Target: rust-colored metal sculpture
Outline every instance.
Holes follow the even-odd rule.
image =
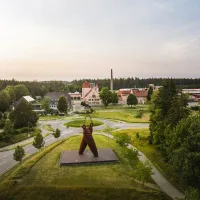
[[[79,151],[79,155],[82,155],[84,151],[87,146],[87,144],[95,157],[98,157],[98,153],[95,142],[92,135],[93,129],[93,123],[91,122],[88,128],[86,126],[84,121],[83,127],[82,125],[83,131],[83,136]]]

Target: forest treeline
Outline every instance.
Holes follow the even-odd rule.
[[[39,81],[41,82],[33,81],[18,81],[14,79],[10,80],[0,80],[0,90],[6,89],[5,88],[9,85],[14,86],[19,84],[23,84],[28,88],[29,92],[33,97],[36,96],[43,96],[48,92],[58,91],[73,92],[77,91],[81,92],[83,82],[86,81],[98,84],[100,88],[105,87],[110,87],[110,79],[88,79],[74,80],[70,82],[62,81]],[[149,78],[143,79],[145,78],[139,78],[135,77],[135,78],[131,77],[133,78],[115,78],[114,81],[114,90],[117,90],[121,88],[135,88],[133,87],[141,88],[148,87],[149,84],[153,84],[157,86],[164,84],[162,83],[168,78]],[[178,89],[179,88],[200,88],[200,78],[190,79],[192,78],[174,78],[175,83]]]

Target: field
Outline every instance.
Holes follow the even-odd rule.
[[[119,120],[131,123],[142,123],[149,122],[149,118],[148,105],[138,105],[140,106],[132,107],[127,107],[123,106],[119,107],[119,106],[104,108],[95,108],[95,114],[94,112],[91,116],[95,118],[103,118],[110,119]],[[141,114],[140,116],[137,114]]]
[[[73,120],[64,124],[65,126],[74,127],[81,127],[83,125],[84,119],[75,119],[77,120]],[[103,122],[95,120],[92,120],[93,124],[93,126],[98,126],[103,125]],[[87,127],[91,122],[91,121],[87,119],[86,122]]]
[[[60,152],[67,149],[78,149],[81,140],[81,136],[75,136],[68,139],[63,142],[58,142],[36,154],[24,161],[21,166],[19,165],[3,176],[5,177],[0,186],[0,198],[5,200],[10,199],[16,200],[20,199],[39,200],[46,200],[55,199],[60,200],[79,199],[83,200],[90,199],[102,200],[107,199],[118,199],[151,200],[165,200],[170,199],[158,191],[147,187],[142,187],[142,185],[134,180],[132,174],[138,161],[137,159],[133,160],[127,159],[124,155],[124,149],[116,144],[115,141],[103,136],[95,135],[94,138],[98,147],[112,148],[116,153],[120,159],[120,164],[89,165],[85,166],[71,166],[59,167],[58,163]],[[12,181],[17,180],[17,184]]]
[[[166,178],[174,185],[180,190],[183,190],[183,188],[178,177],[177,178],[176,174],[173,169],[172,169],[170,164],[165,162],[164,157],[161,152],[152,145],[151,146],[148,142],[149,130],[148,128],[143,128],[139,129],[131,129],[116,131],[115,131],[111,134],[115,135],[115,133],[126,133],[131,136],[132,140],[132,144],[138,149],[144,153]]]

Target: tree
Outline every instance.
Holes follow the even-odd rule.
[[[118,102],[118,97],[116,92],[113,92],[112,96],[113,95],[112,99],[112,103],[115,104],[119,103]]]
[[[120,146],[127,146],[131,141],[131,137],[126,133],[120,134],[122,133],[117,133],[117,135],[116,133],[114,137],[116,141]]]
[[[111,91],[110,91],[108,87],[104,87],[104,89],[103,87],[100,93],[100,97],[105,107],[106,107],[110,104],[108,103],[111,103],[113,99],[113,95]]]
[[[26,96],[29,94],[29,91],[25,85],[21,84],[17,85],[14,87],[14,88],[16,99],[17,100],[19,100],[21,97]]]
[[[3,90],[1,91],[0,92],[0,112],[4,112],[7,111],[10,105],[9,102],[9,96],[7,92],[8,91]]]
[[[12,135],[14,132],[14,125],[10,120],[6,120],[5,126],[4,126],[3,130],[5,135]]]
[[[127,99],[127,105],[132,105],[130,106],[134,105],[134,106],[138,104],[138,101],[135,95],[133,94],[129,94],[128,98]]]
[[[173,99],[177,94],[176,87],[174,81],[171,79],[167,79],[157,93],[153,94],[151,102],[152,102],[150,110],[150,141],[158,146],[162,149],[164,149],[165,139],[164,134],[166,126],[166,121],[169,110],[172,104]]]
[[[186,190],[185,195],[185,197],[177,199],[178,200],[199,200],[200,198],[200,191],[197,189],[190,187]]]
[[[61,131],[57,128],[55,132],[53,134],[55,138],[59,138],[61,134]]]
[[[12,104],[15,100],[16,96],[15,98],[15,91],[14,86],[12,86],[8,85],[5,89],[8,93],[9,97],[9,103]]]
[[[149,101],[151,101],[151,97],[153,93],[153,87],[151,85],[148,90],[147,99]]]
[[[173,131],[171,135],[171,141],[170,145],[167,150],[170,161],[170,162],[182,181],[188,185],[195,186],[199,187],[200,183],[200,167],[199,169],[200,163],[200,129],[200,114],[195,114],[197,115],[191,115],[186,118],[183,118],[173,130]]]
[[[36,148],[41,149],[43,147],[45,143],[43,137],[41,133],[39,133],[34,137],[33,146]]]
[[[36,112],[32,111],[32,105],[28,103],[25,99],[22,99],[16,107],[14,111],[11,112],[9,116],[10,120],[14,123],[14,127],[17,128],[27,127],[29,123],[33,125],[31,126],[35,126],[39,118]]]
[[[151,177],[154,173],[152,171],[152,167],[148,161],[145,161],[145,163],[142,163],[141,161],[139,162],[138,162],[136,170],[135,175],[138,180],[142,182],[142,183],[144,187],[144,184],[151,181]]]
[[[43,97],[45,98],[41,101],[41,105],[42,109],[44,109],[46,113],[49,113],[50,109],[50,101],[51,101],[49,97]]]
[[[20,161],[21,162],[23,157],[25,156],[25,152],[22,146],[17,146],[15,149],[15,151],[13,155],[13,159],[17,161]]]
[[[68,106],[67,101],[65,96],[61,96],[58,101],[58,103],[57,107],[59,111],[59,112],[63,113],[67,113]]]

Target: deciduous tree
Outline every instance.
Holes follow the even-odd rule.
[[[14,111],[11,112],[9,116],[10,120],[14,123],[15,128],[18,128],[27,127],[29,122],[33,126],[35,126],[39,118],[36,112],[32,111],[32,105],[28,103],[25,99],[22,99],[16,107]]]
[[[16,100],[19,100],[21,97],[26,96],[29,94],[29,91],[25,85],[21,84],[17,85],[14,87],[15,92]]]
[[[49,97],[43,97],[45,98],[41,101],[41,105],[42,109],[44,109],[46,113],[49,113],[50,109],[50,101],[51,101]]]
[[[108,87],[104,87],[104,89],[103,87],[100,93],[100,97],[104,106],[106,107],[111,103],[112,103],[113,98],[113,94],[112,93],[109,89]]]
[[[0,92],[0,112],[4,112],[7,111],[10,105],[9,102],[9,96],[7,91],[3,90],[1,91]]]
[[[113,96],[112,101],[113,104],[117,104],[118,102],[118,97],[116,92],[113,92]]]
[[[17,161],[21,162],[24,156],[25,156],[25,152],[22,146],[17,146],[15,149],[15,151],[13,155],[13,159]]]
[[[55,138],[59,138],[61,134],[61,131],[57,128],[55,132],[53,134]]]
[[[39,133],[34,137],[33,146],[36,148],[41,149],[43,147],[45,143],[43,137],[41,133]]]
[[[65,96],[61,96],[58,101],[58,103],[57,107],[59,111],[59,112],[63,113],[67,113],[68,106],[67,101]]]
[[[138,162],[137,167],[135,174],[135,175],[138,180],[142,182],[142,183],[144,187],[144,184],[151,181],[151,175],[155,174],[152,172],[152,168],[151,164],[148,161],[144,162],[146,163]]]
[[[129,94],[128,98],[127,99],[127,105],[132,105],[130,106],[134,105],[134,106],[138,104],[138,101],[135,95],[133,94]]]

